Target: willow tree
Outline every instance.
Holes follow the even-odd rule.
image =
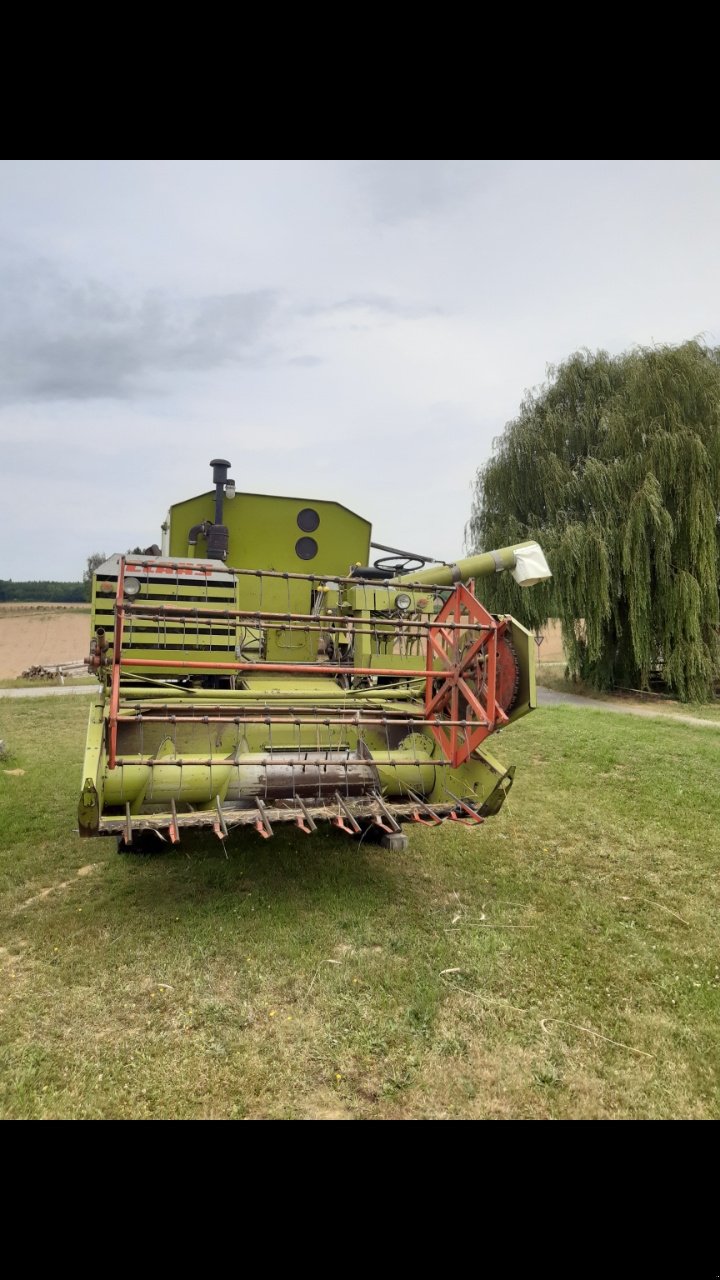
[[[603,353],[578,353],[550,372],[548,383],[527,397],[495,445],[493,456],[478,472],[467,539],[472,549],[484,549],[534,538],[542,544],[555,576],[548,584],[521,592],[506,573],[488,583],[487,601],[495,610],[513,612],[535,630],[553,616],[561,620],[570,670],[599,687],[647,687],[652,672],[661,670],[669,688],[684,700],[706,698],[720,677],[718,572],[720,563],[720,352],[693,341],[678,347],[637,349],[615,358]]]

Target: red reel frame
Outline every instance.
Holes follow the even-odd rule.
[[[476,748],[497,728],[508,722],[508,717],[497,699],[498,641],[506,629],[506,622],[496,620],[464,585],[458,583],[428,631],[425,711],[432,732],[447,759],[454,768],[466,762]]]

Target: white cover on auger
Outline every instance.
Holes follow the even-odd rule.
[[[523,546],[515,549],[515,567],[510,570],[515,581],[522,587],[529,587],[553,577],[543,552],[537,542],[531,542]]]

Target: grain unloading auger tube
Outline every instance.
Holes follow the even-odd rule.
[[[391,846],[407,822],[436,826],[447,820],[477,827],[502,804],[515,774],[487,751],[487,737],[535,707],[534,640],[515,618],[491,616],[474,594],[473,579],[508,568],[523,585],[550,576],[538,544],[525,544],[461,561],[394,574],[384,559],[368,567],[369,526],[337,504],[265,498],[276,505],[272,530],[283,517],[302,533],[279,571],[277,549],[248,546],[248,523],[239,518],[238,555],[262,567],[228,567],[224,560],[194,558],[199,537],[233,559],[233,524],[219,502],[216,485],[214,520],[181,529],[183,555],[172,555],[172,507],[165,553],[114,556],[97,570],[93,587],[93,638],[89,663],[103,686],[91,709],[79,812],[81,835],[115,835],[125,847],[139,847],[148,831],[176,843],[185,828],[210,828],[223,840],[234,827],[249,827],[266,839],[280,822],[312,835],[321,820],[356,838],[372,828]],[[340,577],[332,571],[348,549],[366,557]],[[322,555],[319,543],[323,521],[331,526],[332,550]],[[425,560],[396,552],[395,568]],[[231,513],[240,512],[243,495],[237,495]],[[261,496],[248,494],[250,512]],[[317,559],[310,572],[302,562]]]

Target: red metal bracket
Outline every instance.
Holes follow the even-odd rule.
[[[389,834],[394,834],[394,829],[385,823],[379,815],[374,815],[372,818],[372,825],[376,826],[381,830]]]
[[[411,821],[417,824],[424,825],[427,827],[434,827],[443,823],[444,819],[440,818],[435,818],[430,821],[421,817],[418,810],[413,810],[411,817]]]
[[[473,820],[469,821],[458,816],[456,812],[452,811],[449,815],[449,820],[469,828],[473,828],[478,825],[481,825],[484,820],[481,818],[473,816]]]
[[[457,812],[451,811],[449,815],[450,820],[468,827],[473,827],[484,824],[485,819],[452,792],[448,793],[456,800],[457,806],[469,815],[470,821],[461,818]]]
[[[353,829],[347,826],[342,815],[338,815],[331,819],[332,824],[339,830],[353,838],[356,834]]]

